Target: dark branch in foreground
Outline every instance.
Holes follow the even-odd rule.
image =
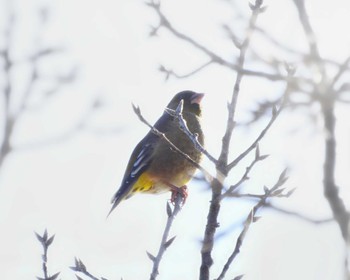
[[[228,164],[228,158],[231,139],[235,124],[234,118],[235,114],[236,106],[240,89],[240,84],[244,74],[240,69],[243,69],[245,60],[245,56],[249,46],[250,40],[254,31],[256,22],[259,14],[263,11],[262,1],[256,0],[255,5],[251,5],[252,14],[251,15],[246,36],[240,47],[240,55],[238,61],[238,68],[236,78],[231,100],[228,106],[228,115],[225,133],[222,139],[222,143],[221,152],[216,167],[219,181],[223,181],[229,171],[227,164]],[[214,245],[214,238],[218,225],[218,217],[221,206],[220,202],[223,188],[216,180],[211,183],[212,194],[203,241],[201,253],[200,280],[210,280],[210,269],[213,263],[212,252]]]
[[[157,255],[155,256],[148,252],[147,253],[148,256],[153,263],[153,266],[152,271],[150,276],[150,280],[155,280],[159,274],[159,266],[163,256],[166,250],[172,243],[176,237],[177,236],[171,237],[173,238],[168,239],[169,233],[173,222],[176,216],[179,212],[181,209],[181,204],[184,198],[179,193],[176,198],[174,204],[174,209],[172,210],[170,205],[168,201],[167,203],[166,210],[168,216],[166,226],[165,226],[160,245]]]
[[[57,279],[60,273],[61,272],[58,272],[51,276],[49,274],[47,265],[48,259],[48,249],[50,245],[51,245],[53,241],[55,236],[48,237],[48,233],[46,229],[41,237],[38,233],[34,233],[41,244],[43,248],[44,253],[43,251],[42,259],[43,263],[42,262],[43,277],[37,277],[38,280],[53,280]]]

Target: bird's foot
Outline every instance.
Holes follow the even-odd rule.
[[[177,199],[180,195],[182,199],[181,206],[183,206],[184,205],[188,196],[188,192],[187,187],[185,184],[184,186],[180,187],[173,186],[171,189],[171,197],[170,201],[174,206]]]

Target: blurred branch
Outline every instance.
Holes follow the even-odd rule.
[[[334,85],[347,68],[350,61],[348,57],[340,67],[329,87],[323,87],[322,80],[319,85],[315,85],[316,91],[319,91],[320,98],[319,99],[322,110],[325,132],[326,132],[325,147],[324,174],[324,194],[330,205],[335,219],[338,223],[345,241],[348,241],[349,237],[349,226],[350,214],[347,210],[342,200],[339,195],[339,191],[336,185],[335,180],[336,148],[335,127],[336,122],[334,110],[335,106],[336,96],[333,96],[333,89]],[[300,21],[302,25],[308,41],[310,54],[314,57],[323,76],[325,80],[326,73],[322,59],[320,55],[319,50],[314,32],[309,20],[306,9],[304,0],[293,0],[298,12]]]
[[[304,0],[293,0],[298,12],[300,22],[303,28],[309,46],[309,50],[311,57],[315,59],[318,63],[322,61],[317,43],[316,42],[316,37],[310,22],[309,19],[306,9]],[[323,68],[321,72],[325,74],[323,66],[322,67],[320,63],[319,65]]]
[[[250,120],[243,124],[246,125],[252,124],[268,114],[272,111],[272,108],[277,108],[281,102],[281,98],[278,98],[278,99],[270,101],[271,100],[265,100],[258,102],[257,103],[257,108],[253,110],[252,111],[252,115],[253,115],[251,120]]]
[[[293,48],[289,47],[289,46],[284,44],[276,39],[262,28],[258,26],[257,25],[256,30],[264,39],[265,39],[280,49],[281,49],[292,54],[295,54],[300,56],[304,56],[306,55],[299,51],[298,51]]]
[[[176,237],[177,236],[171,237],[173,238],[168,239],[169,233],[173,222],[176,216],[179,212],[181,209],[181,202],[182,204],[184,197],[179,192],[175,199],[174,204],[174,209],[172,210],[170,205],[168,201],[167,203],[166,210],[168,216],[166,226],[165,226],[160,245],[157,255],[155,256],[148,252],[147,253],[148,256],[153,263],[153,266],[152,271],[150,276],[150,280],[155,280],[157,277],[159,273],[159,266],[162,259],[163,255],[172,243]]]
[[[206,47],[185,34],[180,32],[176,29],[175,29],[161,10],[161,6],[160,3],[156,3],[154,0],[150,0],[152,1],[146,3],[147,5],[153,9],[157,14],[160,20],[159,26],[158,27],[153,29],[157,30],[162,27],[167,29],[168,30],[174,35],[180,39],[185,41],[189,43],[196,48],[209,56],[214,61],[217,63],[225,65],[229,63],[218,55]]]
[[[55,280],[59,276],[60,272],[53,274],[55,275],[50,276],[48,270],[47,266],[48,258],[48,249],[49,247],[52,243],[54,239],[55,235],[48,237],[48,233],[46,229],[41,237],[38,233],[34,233],[41,244],[43,248],[44,253],[43,251],[42,259],[43,263],[42,264],[42,268],[44,277],[37,277],[38,280]]]
[[[325,147],[324,172],[323,185],[324,183],[324,192],[325,196],[328,201],[333,213],[334,218],[337,222],[340,228],[343,238],[346,242],[349,241],[349,228],[350,214],[347,210],[342,200],[339,195],[339,191],[335,181],[336,148],[335,131],[335,121],[336,123],[334,112],[334,102],[330,100],[328,102],[324,102],[322,107],[322,111],[324,119],[324,124],[326,132]]]
[[[103,277],[99,278],[93,275],[88,271],[86,266],[85,265],[80,259],[76,258],[75,259],[75,265],[76,266],[70,267],[73,271],[81,273],[86,276],[90,279],[95,280],[106,280],[108,279]],[[78,280],[83,280],[82,278],[77,275],[76,276]]]
[[[0,53],[0,57],[3,61],[4,87],[2,91],[3,95],[4,107],[2,120],[3,132],[3,138],[0,145],[0,167],[1,167],[7,155],[10,153],[11,149],[10,141],[14,125],[14,120],[12,114],[11,116],[10,107],[12,92],[12,87],[11,74],[13,66],[13,62],[10,56],[10,50],[12,46],[12,40],[15,18],[13,12],[9,16],[5,29],[4,34],[4,49]]]
[[[175,72],[172,70],[166,68],[165,66],[161,65],[160,64],[159,71],[166,74],[165,79],[168,80],[170,76],[174,76],[175,78],[180,79],[187,78],[199,72],[207,67],[213,63],[213,62],[211,59],[210,61],[205,63],[197,68],[186,74],[180,75]]]
[[[350,213],[347,209],[343,201],[339,195],[339,190],[336,184],[335,179],[336,151],[335,124],[336,126],[335,111],[335,104],[337,96],[337,90],[334,89],[335,84],[341,77],[346,70],[349,64],[350,58],[347,58],[344,62],[338,69],[338,71],[333,78],[327,77],[327,74],[322,57],[321,57],[317,43],[315,34],[309,20],[306,9],[304,0],[293,0],[294,3],[298,12],[299,18],[308,42],[310,55],[313,59],[321,75],[321,79],[319,82],[315,82],[314,89],[315,95],[319,98],[315,99],[320,103],[326,136],[325,134],[325,153],[323,171],[323,183],[324,195],[328,202],[333,213],[333,217],[337,222],[346,246],[348,246],[349,238]],[[346,255],[345,260],[345,274],[347,279],[350,279],[350,272],[348,266],[348,260]]]
[[[40,98],[40,100],[35,104],[31,104],[28,102],[22,102],[21,110],[19,110],[20,112],[25,111],[27,112],[30,111],[39,109],[45,105],[46,105],[50,98],[54,97],[55,96],[66,86],[74,82],[77,76],[78,71],[77,67],[72,67],[70,70],[63,74],[58,75],[54,77],[45,77],[45,80],[49,79],[53,80],[53,85],[51,85],[51,88],[42,91]],[[38,78],[44,79],[41,74]]]
[[[229,257],[222,270],[219,276],[216,280],[223,280],[226,274],[232,263],[240,252],[241,247],[245,239],[247,233],[252,223],[257,221],[260,217],[256,216],[257,211],[265,205],[268,198],[282,196],[288,196],[292,193],[290,192],[283,194],[284,188],[281,188],[287,180],[286,173],[285,169],[280,175],[277,182],[275,184],[271,189],[264,187],[264,194],[260,196],[259,202],[253,207],[246,219],[244,223],[244,226],[241,232],[236,241],[236,243],[233,251]]]
[[[350,56],[339,66],[338,71],[335,76],[334,76],[330,85],[330,88],[334,88],[336,84],[345,72],[349,70]]]
[[[316,219],[310,218],[297,212],[284,209],[270,203],[267,203],[266,202],[265,207],[270,209],[287,215],[292,216],[310,223],[317,224],[322,224],[332,222],[334,222],[334,218],[322,219]]]
[[[4,33],[4,47],[0,51],[0,58],[3,62],[2,72],[4,79],[4,87],[2,88],[3,104],[3,116],[1,119],[3,130],[1,134],[0,149],[0,168],[9,154],[17,148],[12,145],[12,140],[13,132],[16,128],[20,120],[29,110],[33,109],[30,103],[31,98],[36,92],[36,85],[47,79],[40,73],[39,63],[55,54],[59,54],[63,49],[51,46],[49,47],[41,46],[41,36],[42,32],[38,31],[33,37],[36,43],[35,50],[30,55],[22,54],[27,58],[23,60],[15,60],[13,48],[12,37],[14,36],[15,28],[15,13],[11,12],[9,17],[6,23],[6,27]],[[63,85],[71,83],[75,80],[76,74],[75,68],[71,68],[73,69],[62,75],[56,75],[51,90],[44,91],[40,106],[45,105],[48,98],[59,92]],[[13,89],[17,82],[16,78],[17,66],[25,62],[28,67],[27,74],[28,78],[28,82],[22,91],[17,93]],[[27,147],[43,145],[47,143],[54,143],[63,140],[71,135],[78,130],[82,124],[80,123],[75,127],[57,137],[51,139],[39,141],[38,143],[28,144]],[[38,15],[42,24],[39,26],[45,26],[48,18],[48,9],[44,8],[39,11]]]
[[[161,10],[161,4],[152,0],[146,4],[153,9],[157,13],[160,22],[158,26],[153,28],[151,35],[155,35],[160,28],[164,28],[174,35],[175,37],[188,43],[209,57],[209,62],[204,63],[203,65],[196,69],[186,74],[180,75],[173,71],[168,69],[163,66],[160,67],[160,71],[165,73],[167,78],[173,76],[179,78],[186,78],[198,72],[214,62],[218,64],[229,68],[243,75],[259,77],[268,79],[274,81],[282,81],[286,79],[285,76],[278,73],[276,74],[259,71],[244,69],[239,61],[237,65],[226,60],[219,55],[209,49],[202,44],[193,39],[189,36],[179,31],[172,25],[164,14]],[[264,7],[258,11],[260,13],[264,11]],[[245,49],[244,48],[244,43],[243,41],[241,48]]]

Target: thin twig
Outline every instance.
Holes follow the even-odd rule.
[[[232,263],[237,256],[240,252],[241,247],[244,241],[251,224],[259,219],[256,215],[257,211],[266,204],[267,199],[273,197],[279,196],[281,195],[288,196],[292,193],[283,194],[284,189],[281,188],[288,178],[286,175],[286,169],[280,175],[277,181],[274,186],[270,189],[266,187],[264,187],[265,194],[261,196],[259,201],[252,209],[244,222],[244,226],[241,232],[236,241],[234,249],[224,266],[219,276],[216,280],[223,280],[226,274]]]
[[[49,247],[52,243],[54,239],[55,235],[48,237],[48,233],[46,229],[41,237],[38,233],[34,233],[41,244],[43,248],[43,252],[42,259],[43,263],[42,264],[42,268],[44,277],[37,277],[38,280],[55,280],[59,276],[60,272],[53,274],[55,275],[50,276],[47,265],[48,259],[48,249]]]
[[[226,131],[224,136],[222,140],[222,151],[219,158],[220,162],[227,164],[231,138],[233,132],[234,126],[234,120],[238,97],[240,89],[240,85],[244,74],[237,72],[236,78],[233,91],[232,97],[230,102],[228,105],[228,117]],[[261,4],[252,10],[252,14],[250,19],[246,37],[241,46],[240,50],[240,54],[238,60],[238,67],[243,68],[245,61],[246,53],[248,49],[253,32],[255,28],[256,23],[259,13],[260,15]],[[258,5],[260,1],[256,1],[256,5]],[[225,170],[225,174],[229,170]]]
[[[262,130],[258,136],[251,145],[236,158],[230,163],[227,165],[227,169],[230,170],[233,168],[254,149],[265,135],[277,118],[281,111],[283,107],[281,105],[280,107],[277,111],[275,107],[273,107],[273,109],[270,121],[268,123],[264,129]]]
[[[174,203],[174,207],[172,211],[170,204],[167,201],[166,209],[168,217],[167,220],[166,225],[163,232],[162,238],[158,252],[156,256],[153,256],[151,253],[147,252],[147,254],[150,259],[153,263],[152,271],[150,276],[150,280],[155,280],[159,274],[159,266],[162,259],[163,255],[168,247],[170,246],[176,237],[177,236],[171,237],[173,238],[168,239],[170,230],[174,220],[176,216],[179,212],[181,209],[181,205],[183,201],[184,197],[183,197],[180,192],[176,197]]]
[[[166,81],[171,76],[173,76],[178,79],[182,79],[187,78],[201,71],[213,63],[213,61],[211,60],[207,62],[191,71],[185,74],[180,75],[175,72],[172,70],[168,69],[162,65],[160,65],[159,70],[161,72],[165,73],[166,76],[165,77]]]
[[[81,273],[86,276],[93,280],[107,280],[107,278],[101,277],[99,278],[95,276],[88,271],[86,266],[80,259],[76,258],[75,259],[75,266],[70,267],[73,271]],[[77,279],[81,279],[80,277],[76,275],[79,278]]]
[[[254,149],[263,138],[276,120],[285,106],[291,91],[291,83],[287,81],[286,88],[282,97],[281,103],[278,109],[274,106],[272,107],[272,111],[271,118],[266,127],[262,130],[258,136],[250,146],[238,156],[230,163],[227,166],[227,170],[229,171],[233,168],[244,158]],[[286,70],[287,72],[289,77],[291,77],[295,74],[294,69],[290,69],[287,65]]]
[[[250,165],[246,167],[246,169],[242,176],[238,182],[230,186],[228,190],[221,196],[222,200],[224,197],[235,195],[234,194],[233,192],[246,181],[249,179],[249,174],[256,163],[265,159],[269,156],[267,155],[262,155],[261,157],[260,152],[259,146],[257,143],[256,148],[255,156],[254,158]]]
[[[279,207],[275,205],[270,203],[266,203],[264,207],[269,208],[272,210],[279,212],[286,215],[292,216],[310,223],[315,224],[323,224],[331,222],[334,222],[334,218],[320,219],[314,219],[301,214],[297,212],[284,209]]]

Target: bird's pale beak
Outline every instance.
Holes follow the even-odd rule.
[[[200,104],[201,101],[204,96],[204,94],[202,93],[198,93],[194,94],[191,98],[191,104],[198,103],[196,104]]]

